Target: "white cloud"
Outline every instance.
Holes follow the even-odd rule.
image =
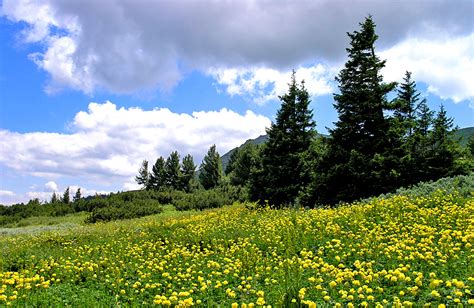
[[[63,88],[72,88],[90,94],[99,89],[119,93],[136,93],[140,91],[168,90],[175,86],[191,69],[207,73],[211,70],[219,83],[226,87],[227,92],[236,95],[248,95],[260,103],[280,93],[287,83],[277,81],[293,67],[303,67],[308,63],[327,63],[333,66],[343,61],[348,40],[345,32],[357,29],[357,24],[370,12],[374,17],[380,37],[378,48],[387,50],[397,45],[391,54],[404,56],[409,49],[417,49],[417,43],[421,40],[426,48],[422,55],[428,55],[429,64],[436,63],[440,70],[434,76],[425,76],[432,91],[459,101],[468,96],[466,92],[466,78],[456,78],[447,91],[442,84],[450,78],[437,78],[447,72],[446,76],[456,75],[463,63],[455,63],[455,69],[451,71],[449,43],[471,35],[470,50],[456,49],[455,54],[465,60],[472,48],[472,1],[458,1],[454,6],[450,0],[430,1],[401,0],[397,1],[355,0],[348,4],[346,0],[256,1],[140,1],[118,0],[113,1],[3,0],[0,14],[15,22],[23,22],[27,25],[22,32],[23,42],[42,44],[41,51],[29,56],[33,61],[51,76],[46,89],[50,94]],[[428,53],[431,41],[439,41],[440,37],[451,38],[442,45],[443,53],[438,49]],[[328,90],[327,78],[320,79],[317,72],[316,94]],[[411,57],[409,62],[396,62],[393,66],[408,64],[417,59]],[[313,73],[314,67],[307,67]],[[456,86],[458,80],[462,85]]]
[[[234,68],[229,69],[213,68],[208,71],[208,74],[214,77],[219,85],[224,87],[226,92],[231,96],[235,95],[248,96],[258,104],[263,104],[270,100],[278,99],[278,96],[287,92],[291,75],[291,71],[280,72],[274,69],[258,67],[260,68]],[[332,80],[334,79],[334,70],[326,65],[318,64],[310,67],[299,67],[296,71],[296,77],[298,81],[304,80],[307,89],[311,96],[315,96],[329,94],[333,92]]]
[[[176,149],[181,155],[191,154],[198,166],[211,145],[215,143],[219,152],[223,154],[247,140],[265,133],[265,127],[270,126],[270,119],[249,111],[242,115],[224,108],[218,111],[201,111],[190,114],[172,112],[168,109],[143,110],[139,108],[117,108],[111,101],[103,104],[91,103],[88,110],[77,113],[71,125],[72,134],[65,134],[40,132],[26,133],[18,133],[0,129],[0,166],[13,171],[19,175],[43,177],[48,180],[44,187],[46,192],[61,191],[56,183],[66,177],[72,177],[76,179],[103,185],[115,184],[114,189],[129,189],[134,188],[132,179],[136,174],[143,159],[147,159],[152,163],[160,156],[167,156]]]
[[[17,195],[14,192],[6,190],[0,190],[0,197],[13,197]]]
[[[387,60],[386,67],[383,72],[385,79],[392,81],[400,81],[404,75],[405,70],[411,71],[416,81],[423,81],[429,85],[428,91],[439,96],[444,99],[449,98],[456,102],[472,99],[474,98],[474,89],[473,85],[474,81],[474,33],[464,36],[435,41],[431,41],[420,39],[410,39],[380,53],[380,57]]]
[[[44,185],[45,191],[50,193],[51,192],[57,192],[58,190],[58,186],[54,181],[50,181],[48,182]]]

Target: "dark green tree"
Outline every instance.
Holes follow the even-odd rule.
[[[65,204],[69,204],[70,202],[70,187],[68,186],[65,190],[61,199],[61,201]]]
[[[167,185],[167,179],[166,166],[165,168],[166,162],[165,160],[161,155],[156,161],[152,168],[152,171],[150,175],[149,182],[149,188],[153,189],[154,190],[159,190],[165,188]]]
[[[150,176],[148,169],[148,162],[147,160],[143,160],[142,164],[139,170],[138,174],[135,178],[135,180],[138,184],[143,186],[144,189],[148,189],[150,185],[149,186]]]
[[[400,85],[397,91],[397,99],[395,100],[394,117],[398,120],[401,130],[402,137],[406,140],[413,135],[416,122],[416,110],[420,100],[420,94],[416,88],[416,83],[411,77],[411,72],[406,71],[403,82]]]
[[[196,166],[194,163],[192,155],[188,154],[182,159],[181,174],[181,187],[188,193],[191,189],[191,181],[195,178],[196,170]]]
[[[315,135],[315,124],[312,119],[312,112],[309,108],[310,98],[303,81],[300,85],[296,83],[295,72],[293,72],[287,93],[280,97],[281,106],[277,113],[276,120],[267,131],[268,139],[262,151],[261,169],[256,169],[252,174],[252,184],[250,188],[250,197],[263,203],[268,201],[270,205],[277,207],[285,206],[294,204],[301,188],[305,186],[309,179],[309,172],[305,170],[303,160],[304,154],[309,148],[312,139]]]
[[[53,192],[50,203],[58,203],[59,201],[59,199],[56,193],[57,192]]]
[[[166,180],[166,185],[173,189],[182,189],[181,180],[180,158],[178,152],[174,150],[167,159],[165,164]]]
[[[73,202],[79,202],[77,201],[81,200],[82,197],[81,192],[81,188],[78,188],[73,198]]]
[[[203,161],[200,167],[199,179],[203,187],[206,189],[214,188],[220,184],[222,177],[222,164],[220,156],[216,149],[215,145],[211,146],[203,160]]]
[[[459,143],[454,140],[453,131],[454,123],[452,118],[447,116],[447,112],[442,104],[436,117],[433,122],[433,129],[430,136],[431,150],[431,154],[428,158],[428,165],[430,173],[429,180],[436,180],[440,178],[457,174],[464,172],[456,169],[456,161],[461,155]]]
[[[360,30],[348,34],[351,41],[350,47],[346,49],[348,54],[348,60],[336,79],[339,85],[339,93],[334,95],[335,102],[334,106],[338,113],[339,117],[334,129],[330,130],[331,137],[329,141],[327,154],[320,166],[320,178],[317,187],[321,202],[333,204],[342,201],[351,201],[355,199],[381,193],[392,189],[396,182],[398,164],[394,158],[384,156],[389,152],[392,143],[387,133],[390,129],[390,122],[385,119],[384,112],[391,107],[386,98],[387,94],[395,88],[396,83],[384,83],[381,71],[385,64],[375,53],[375,43],[378,37],[375,32],[375,24],[370,15],[360,26]]]
[[[468,140],[467,147],[470,152],[472,159],[474,159],[474,135],[471,135]]]
[[[252,169],[257,166],[257,160],[259,160],[259,151],[258,146],[252,143],[248,143],[235,150],[231,157],[228,165],[226,171],[229,177],[231,184],[237,186],[246,186],[248,183],[251,175]]]

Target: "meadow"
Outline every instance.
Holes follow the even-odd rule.
[[[268,306],[305,307],[328,306],[339,307],[424,306],[436,307],[474,305],[473,284],[474,198],[455,192],[437,191],[425,196],[392,195],[334,208],[273,210],[269,208],[258,208],[252,203],[237,204],[219,209],[177,212],[168,206],[163,213],[138,219],[94,224],[74,224],[64,228],[0,234],[0,306],[134,306],[149,305],[186,307],[190,306],[255,307]]]

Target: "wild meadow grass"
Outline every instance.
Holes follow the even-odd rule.
[[[161,214],[132,220],[91,225],[76,225],[58,230],[0,235],[0,305],[27,306],[136,306],[147,305],[170,306],[218,306],[227,307],[284,306],[291,307],[320,305],[341,307],[368,306],[440,306],[473,305],[474,270],[473,266],[474,198],[439,191],[428,197],[392,196],[339,207],[309,210],[295,209],[278,210],[253,208],[252,204],[238,204],[220,209],[197,212],[177,212],[167,206]]]

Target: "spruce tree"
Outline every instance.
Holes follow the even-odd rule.
[[[148,189],[149,187],[150,175],[148,169],[148,162],[147,160],[143,160],[142,164],[139,170],[138,174],[135,178],[135,180],[138,184],[143,186],[144,189]]]
[[[203,160],[202,165],[201,163],[200,170],[199,179],[202,185],[206,189],[213,188],[220,184],[222,177],[222,164],[220,156],[216,149],[215,145],[211,146]]]
[[[57,192],[53,192],[50,203],[52,204],[55,203],[59,202],[59,199],[56,193]]]
[[[411,171],[407,173],[407,178],[411,178],[409,183],[404,183],[405,185],[417,183],[421,181],[426,181],[430,179],[430,170],[429,166],[431,158],[430,134],[434,119],[434,113],[428,106],[426,99],[422,99],[418,104],[416,110],[416,120],[414,129],[414,133],[412,137],[414,147],[412,152],[413,160],[413,167]]]
[[[177,151],[173,151],[167,159],[165,164],[166,180],[166,185],[173,189],[181,189],[181,176],[180,163],[180,159],[179,155]]]
[[[79,201],[82,197],[81,192],[81,188],[78,188],[73,198],[74,203],[75,202]]]
[[[165,160],[161,155],[156,161],[152,168],[152,171],[150,175],[149,183],[149,187],[154,190],[159,190],[164,188],[167,186],[166,171],[166,166],[165,168],[166,162]]]
[[[431,133],[431,154],[428,160],[429,168],[430,172],[429,179],[433,180],[452,175],[463,172],[460,170],[456,170],[456,160],[460,155],[460,150],[459,145],[454,141],[453,132],[453,119],[447,116],[447,112],[442,104],[436,117],[433,122],[433,129]]]
[[[230,179],[230,184],[237,186],[246,186],[248,183],[251,175],[252,169],[256,167],[257,161],[259,158],[259,153],[258,146],[252,143],[244,144],[241,148],[236,149],[232,155],[228,166],[232,166],[230,168],[226,168],[226,170],[230,169],[231,170],[228,175]]]
[[[308,149],[312,139],[315,135],[315,124],[312,119],[312,112],[309,108],[310,98],[303,81],[299,86],[296,81],[295,73],[293,70],[288,92],[280,97],[281,106],[277,113],[276,120],[267,131],[268,139],[262,150],[261,169],[253,172],[252,184],[250,188],[251,199],[258,200],[263,203],[268,201],[270,205],[277,207],[285,206],[294,204],[301,189],[307,184],[309,177],[308,170],[303,169],[303,156]]]
[[[401,186],[407,186],[416,183],[415,179],[419,178],[418,154],[420,141],[420,137],[416,132],[417,120],[417,109],[427,107],[424,99],[420,101],[420,94],[416,88],[416,83],[411,77],[411,73],[407,71],[403,81],[399,87],[393,108],[393,116],[391,119],[391,129],[393,140],[391,154],[397,156],[399,168],[401,174],[398,183]],[[423,112],[429,112],[427,109]]]
[[[384,83],[381,71],[385,64],[375,53],[375,43],[378,37],[375,32],[375,24],[370,15],[360,26],[360,30],[348,34],[351,41],[350,47],[346,49],[348,54],[348,60],[336,79],[339,85],[339,93],[334,95],[335,102],[334,106],[338,113],[339,117],[334,129],[330,130],[331,137],[329,141],[327,154],[320,166],[321,175],[317,186],[321,202],[334,204],[340,201],[351,201],[358,198],[380,193],[390,190],[394,184],[394,177],[396,173],[396,163],[392,158],[388,158],[384,155],[390,151],[391,142],[389,133],[390,125],[384,116],[384,111],[390,107],[385,96],[396,87],[395,83]]]
[[[194,164],[193,157],[189,154],[182,159],[181,176],[181,187],[188,193],[191,189],[191,183],[192,181],[195,177],[196,169],[196,165]]]
[[[64,192],[64,193],[61,200],[64,204],[69,204],[70,202],[70,190],[69,185]]]

